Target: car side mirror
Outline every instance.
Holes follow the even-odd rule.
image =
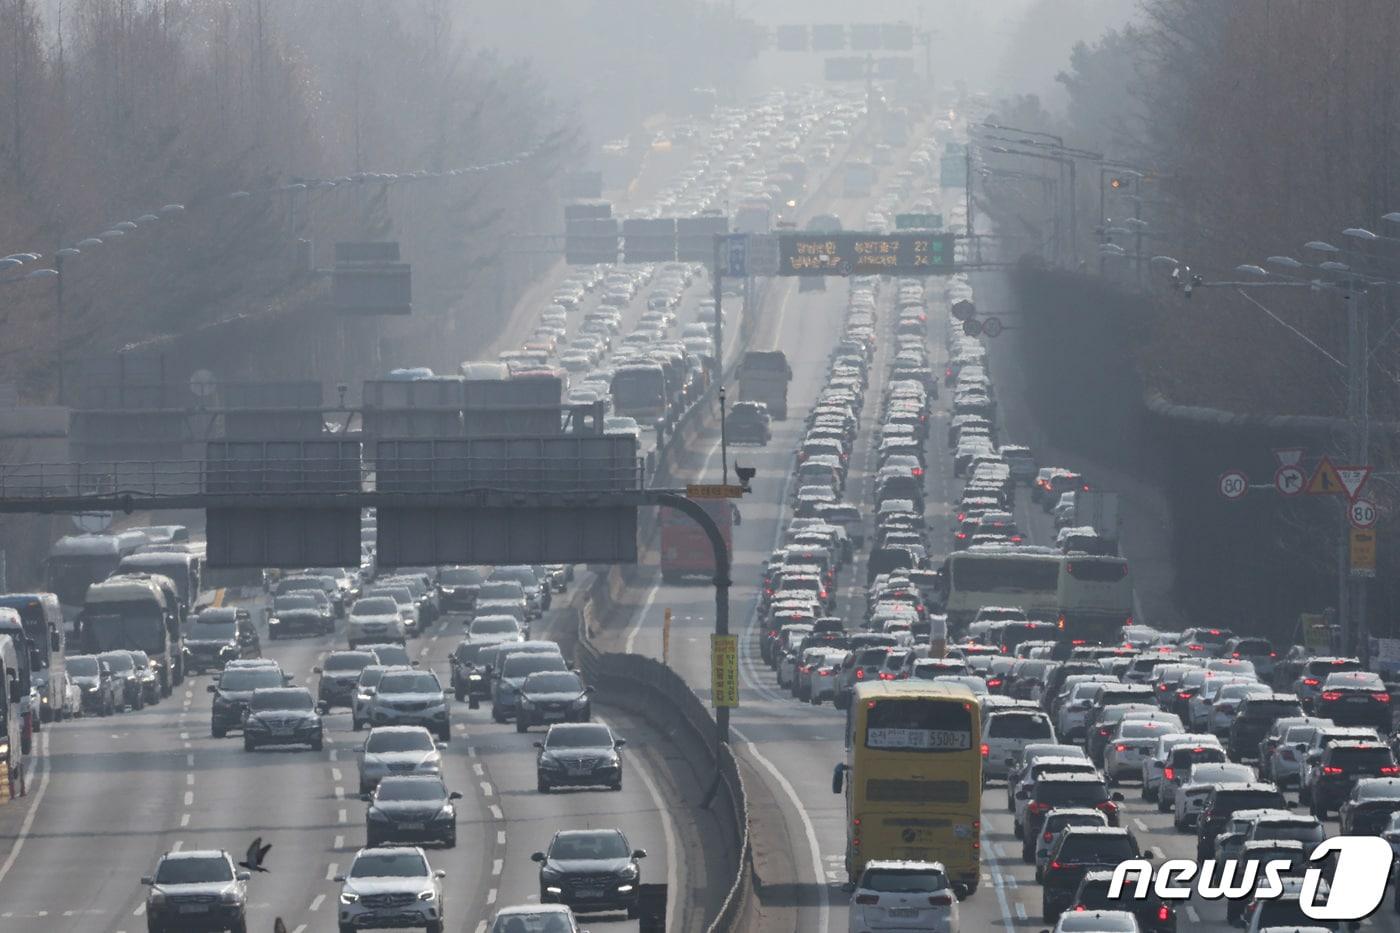
[[[590,695],[596,693],[596,689],[593,685],[589,685],[584,688],[584,693]]]
[[[284,685],[291,685],[294,679],[294,675],[287,673],[283,674]]]
[[[318,674],[324,673],[323,672],[321,667],[317,666],[312,668],[312,672]]]
[[[333,882],[338,883],[343,883],[347,880],[345,875],[339,874],[333,877]]]
[[[534,852],[530,857],[532,861],[539,863],[545,862],[546,857],[543,852]]]
[[[625,747],[627,743],[626,739],[619,738],[614,741],[614,747],[619,749]]]
[[[1296,751],[1307,753],[1309,746],[1305,743],[1297,743],[1294,747]]]
[[[463,795],[459,792],[453,792],[448,793],[448,800],[457,800],[462,799]]]
[[[329,714],[330,710],[329,704],[323,701],[317,703],[315,708],[317,713],[323,715]]]
[[[542,741],[536,741],[532,743],[533,747],[539,749],[543,749],[544,746]]]
[[[1142,851],[1141,856],[1144,859],[1148,861],[1155,861],[1158,857],[1158,853],[1153,848],[1148,848]]]
[[[1284,802],[1286,807],[1290,809],[1295,808],[1299,806],[1299,801],[1295,800],[1287,800],[1287,798]]]
[[[420,666],[421,662],[418,660],[410,660],[410,666],[415,668]]]
[[[1125,798],[1122,792],[1115,791],[1110,795],[1110,799],[1116,802],[1123,802]]]
[[[373,794],[369,792],[358,794],[359,800],[366,802],[371,802],[373,798]]]
[[[438,869],[433,871],[433,877],[437,879],[442,879],[446,877],[446,871],[442,869]]]
[[[213,694],[217,692],[217,686],[214,684],[210,684],[206,686],[206,692]]]
[[[647,857],[647,853],[645,849],[639,849],[634,849],[630,856],[634,859],[643,859]]]
[[[251,872],[244,870],[240,870],[236,872],[235,877],[237,881],[248,881],[251,877]]]
[[[845,763],[839,763],[834,767],[832,779],[832,792],[835,794],[841,794],[843,790],[845,774],[848,767]]]
[[[439,741],[434,743],[436,748],[440,751],[447,749],[447,743]]]
[[[140,884],[149,886],[153,884],[153,878],[149,876],[145,876],[140,879]]]

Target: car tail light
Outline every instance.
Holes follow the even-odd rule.
[[[993,678],[985,682],[989,688],[993,688],[1001,686],[1003,682],[1001,678]]]
[[[879,679],[886,681],[890,681],[895,679],[895,674],[891,672],[880,672]]]
[[[879,899],[878,895],[872,894],[860,894],[855,899],[857,904],[864,905],[875,905],[879,903]]]
[[[924,471],[921,467],[916,467],[911,470],[913,476],[922,476]]]
[[[980,753],[983,758],[989,758],[989,745],[986,743],[982,743],[980,747]]]
[[[1333,766],[1325,766],[1321,769],[1323,774],[1332,775],[1339,775],[1343,773],[1343,769],[1341,767]]]
[[[1163,776],[1165,781],[1173,781],[1175,778],[1175,769],[1171,767],[1165,767]]]
[[[1118,806],[1113,800],[1106,800],[1094,806],[1103,812],[1112,816],[1118,814]]]
[[[1301,682],[1306,686],[1316,686],[1319,684],[1319,680],[1316,678],[1306,678]]]
[[[1198,644],[1192,644],[1187,647],[1190,651],[1200,652],[1204,650],[1203,646]]]
[[[829,669],[824,669],[819,671],[819,676],[831,676],[833,672]]]
[[[1100,736],[1107,737],[1111,732],[1111,728],[1100,728],[1098,731]]]
[[[1188,699],[1192,696],[1192,692],[1188,690],[1177,691],[1177,697],[1184,700]]]
[[[1276,652],[1272,651],[1270,651],[1268,656],[1272,659],[1277,657],[1277,656]]]
[[[1387,704],[1391,702],[1391,697],[1389,693],[1375,693],[1371,695],[1374,701]]]
[[[1056,860],[1051,862],[1048,866],[1048,870],[1058,870],[1062,868],[1062,864]]]
[[[929,905],[937,907],[951,907],[953,902],[950,895],[944,894],[942,895],[933,895],[929,897]]]
[[[1115,750],[1120,753],[1127,751],[1128,745],[1120,743],[1115,745]]]
[[[1050,803],[1036,801],[1028,804],[1028,812],[1039,815],[1049,811],[1052,807]]]
[[[1043,835],[1043,841],[1047,842],[1051,842],[1053,839],[1053,834],[1050,832],[1045,832]]]
[[[1380,774],[1384,776],[1393,776],[1400,775],[1400,766],[1394,765],[1386,765],[1379,768]]]
[[[1330,702],[1340,700],[1342,695],[1339,691],[1324,691],[1321,695],[1322,700]]]
[[[1157,919],[1163,922],[1168,921],[1172,915],[1172,910],[1165,904],[1160,906],[1157,912]]]
[[[1237,659],[1241,658],[1240,652],[1236,651],[1237,652],[1232,652],[1232,658]]]
[[[1207,633],[1213,636],[1218,636],[1221,634],[1221,630],[1215,629],[1210,629]]]

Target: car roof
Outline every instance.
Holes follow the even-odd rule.
[[[1075,826],[1067,827],[1064,832],[1071,835],[1103,835],[1126,836],[1130,835],[1128,827],[1105,826]]]
[[[164,860],[177,860],[219,858],[229,859],[229,855],[225,850],[217,849],[196,849],[192,850],[168,851],[161,856]]]

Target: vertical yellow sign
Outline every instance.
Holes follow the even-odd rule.
[[[1352,527],[1350,531],[1350,576],[1365,578],[1374,577],[1376,572],[1376,535],[1374,530]]]
[[[737,635],[711,635],[712,661],[712,705],[717,708],[725,707],[732,708],[739,706],[738,658]]]
[[[669,649],[672,619],[672,612],[670,608],[666,608],[664,612],[663,630],[662,634],[663,638],[662,648],[663,652],[663,664],[669,665]]]

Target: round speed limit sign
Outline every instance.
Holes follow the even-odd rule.
[[[1236,500],[1244,496],[1248,490],[1248,477],[1240,471],[1230,471],[1220,475],[1218,487],[1220,494],[1228,500]]]
[[[1374,502],[1366,499],[1359,499],[1349,505],[1348,515],[1351,525],[1357,528],[1368,528],[1374,526],[1378,518],[1378,510]]]

